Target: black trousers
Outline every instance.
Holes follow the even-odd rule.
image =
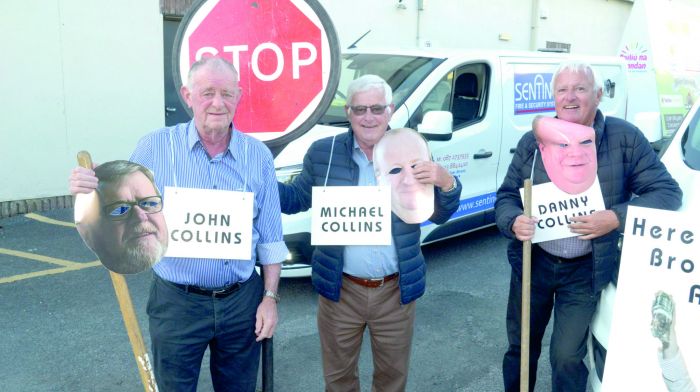
[[[259,275],[253,271],[252,276],[234,293],[224,298],[215,298],[186,291],[154,274],[147,308],[153,356],[153,365],[157,383],[160,391],[196,391],[203,356],[208,346],[210,350],[210,371],[215,391],[255,392],[261,345],[256,341],[255,326],[257,308],[262,299],[263,283]]]
[[[588,372],[583,360],[586,354],[586,341],[590,322],[594,313],[598,295],[592,291],[592,260],[591,256],[579,258],[575,261],[562,262],[557,258],[546,253],[537,246],[533,246],[532,257],[530,321],[529,390],[533,392],[536,380],[537,364],[541,351],[542,339],[554,309],[554,323],[550,346],[550,361],[552,368],[552,391],[574,392],[578,391],[585,392]],[[521,319],[522,280],[518,273],[512,271],[511,276],[507,313],[507,328],[509,347],[503,358],[503,377],[506,391],[519,391],[520,373]]]

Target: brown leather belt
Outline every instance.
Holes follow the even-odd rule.
[[[385,282],[390,281],[397,278],[400,274],[396,273],[386,276],[382,278],[370,279],[356,277],[345,273],[342,275],[347,278],[351,281],[357,284],[370,288],[375,288],[383,286]]]

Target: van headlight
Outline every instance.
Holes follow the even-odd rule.
[[[276,170],[276,176],[278,181],[287,184],[291,183],[295,177],[301,173],[303,166],[301,163],[296,165],[289,166],[278,168]]]

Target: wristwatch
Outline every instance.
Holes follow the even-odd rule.
[[[443,193],[448,193],[456,189],[457,187],[457,181],[456,176],[453,176],[453,182],[451,186],[447,191],[443,191]]]
[[[263,296],[264,297],[269,297],[274,299],[276,303],[280,301],[280,296],[276,293],[272,291],[269,290],[265,290]]]

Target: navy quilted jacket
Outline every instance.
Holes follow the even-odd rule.
[[[328,186],[343,186],[358,185],[359,169],[352,159],[353,139],[352,128],[347,133],[318,140],[311,145],[305,156],[301,174],[290,184],[278,183],[282,213],[291,214],[310,209],[312,187],[324,185],[329,162],[331,166],[328,177]],[[425,261],[420,248],[420,224],[406,224],[392,213],[392,235],[397,248],[399,269],[399,282],[402,304],[407,304],[422,296],[425,291]],[[342,281],[343,261],[343,246],[316,246],[312,256],[312,285],[319,294],[333,301],[339,301]],[[458,180],[458,188],[445,194],[435,188],[435,209],[430,221],[440,224],[446,222],[459,206],[459,196],[461,192],[461,185]],[[331,147],[334,143],[331,161]]]
[[[619,228],[592,241],[594,262],[592,279],[594,292],[601,291],[612,279],[616,280],[619,266],[620,254],[618,242],[625,225],[627,205],[674,210],[681,206],[682,192],[677,182],[672,178],[640,130],[628,122],[614,117],[605,117],[598,110],[594,122],[596,137],[598,176],[606,208],[614,211],[620,222]],[[524,213],[519,191],[525,179],[530,177],[534,152],[538,145],[531,130],[521,138],[505,179],[497,193],[496,208],[496,222],[501,232],[511,240],[508,249],[508,258],[515,271],[522,274],[522,243],[516,239],[510,228],[517,216]],[[533,185],[550,181],[540,156],[537,160],[534,171]]]

